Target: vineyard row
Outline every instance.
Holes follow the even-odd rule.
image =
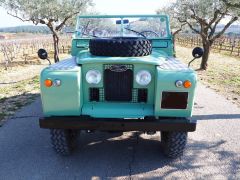
[[[234,56],[240,56],[240,38],[238,37],[228,38],[230,37],[223,37],[215,41],[212,47],[212,49],[220,53],[220,52],[224,52]],[[196,36],[182,35],[178,35],[175,40],[176,40],[176,43],[182,46],[189,47],[202,46],[202,41],[200,37]]]
[[[26,62],[32,58],[33,57],[37,55],[37,53],[38,49],[43,48],[47,50],[49,52],[53,51],[54,47],[53,46],[53,41],[51,37],[42,37],[38,38],[30,39],[25,39],[0,41],[0,64],[4,65],[6,69],[10,63],[16,61],[22,61]],[[71,37],[67,36],[64,36],[60,38],[59,49],[61,54],[62,53],[70,53],[71,43]]]
[[[38,38],[32,39],[14,40],[0,41],[0,64],[4,64],[5,68],[12,62],[16,60],[25,61],[31,60],[31,57],[36,56],[38,49],[43,48],[49,52],[53,51],[53,42],[51,37],[40,37]],[[236,38],[222,37],[216,41],[213,45],[212,49],[219,52],[226,52],[234,56],[240,56],[240,37]],[[202,41],[198,36],[188,35],[178,35],[176,38],[176,43],[182,46],[191,47],[198,46],[202,46]],[[60,53],[70,53],[71,45],[71,36],[61,36],[59,46]]]

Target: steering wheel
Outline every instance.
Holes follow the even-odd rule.
[[[150,30],[146,30],[146,31],[139,32],[142,34],[146,37],[152,37],[151,34],[154,34],[155,37],[159,37],[159,34],[155,32]]]

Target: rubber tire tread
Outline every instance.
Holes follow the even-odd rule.
[[[161,139],[163,146],[163,151],[165,155],[166,156],[170,158],[177,158],[183,155],[184,150],[187,143],[187,137],[188,133],[186,132],[161,132]]]
[[[74,149],[75,149],[77,145],[77,141],[78,133],[76,130],[72,130],[56,129],[51,129],[50,132],[51,138],[51,142],[52,146],[56,153],[57,153],[64,156],[70,155]]]
[[[90,53],[93,55],[100,56],[123,57],[137,57],[150,55],[152,52],[152,46],[151,41],[145,38],[125,37],[116,37],[114,38],[98,38],[90,39],[89,44]]]

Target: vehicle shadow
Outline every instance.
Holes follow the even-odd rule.
[[[38,98],[40,97],[40,94],[38,93],[27,93],[29,92],[22,93],[20,91],[18,95],[11,96],[9,97],[1,97],[0,100],[0,126],[2,126],[6,120],[20,118],[16,113],[23,109],[24,110],[23,106],[24,107],[31,104],[32,103]],[[28,116],[31,117],[28,112],[27,115],[23,117],[26,117]]]
[[[227,142],[220,140],[215,142],[207,141],[197,141],[190,138],[184,156],[175,160],[167,158],[163,155],[159,135],[150,136],[139,132],[134,132],[128,133],[123,136],[120,134],[114,134],[116,135],[100,132],[90,134],[82,133],[79,142],[79,149],[75,151],[73,155],[69,157],[57,157],[59,163],[68,164],[68,168],[73,170],[74,177],[79,178],[79,170],[82,172],[81,175],[85,179],[91,179],[94,177],[98,177],[101,179],[123,177],[138,179],[143,174],[145,174],[145,178],[152,179],[158,179],[176,177],[180,177],[184,178],[184,172],[192,172],[189,174],[195,174],[202,178],[209,178],[221,175],[230,179],[235,177],[240,164],[238,160],[240,156],[234,152],[225,150],[221,147]],[[222,166],[228,167],[223,171],[221,171]],[[217,168],[212,173],[209,169]],[[202,170],[205,173],[198,173]],[[162,173],[156,173],[160,171]]]
[[[207,115],[194,115],[193,114],[192,119],[201,120],[213,120],[228,119],[239,119],[240,121],[240,114],[211,114]]]

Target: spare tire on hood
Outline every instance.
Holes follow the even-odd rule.
[[[146,56],[151,54],[152,50],[152,46],[151,41],[145,38],[133,37],[115,37],[113,38],[95,38],[90,40],[89,42],[89,46],[90,52],[92,55],[101,56],[122,57],[133,57]]]

